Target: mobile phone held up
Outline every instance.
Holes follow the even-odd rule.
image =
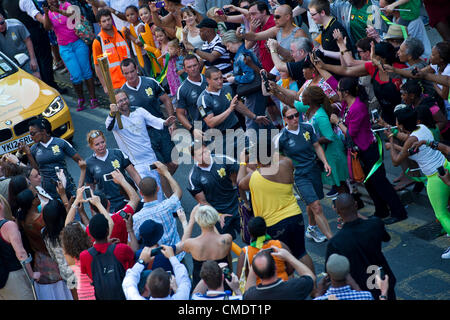
[[[223,272],[225,279],[228,279],[226,280],[231,281],[232,279],[232,273],[230,269],[228,268],[223,268]]]
[[[155,8],[163,8],[165,5],[164,1],[160,1],[156,2],[155,6],[157,7]]]
[[[264,70],[262,70],[261,73],[264,83],[266,91],[269,92],[270,90],[269,79],[268,81],[267,72]]]
[[[130,217],[129,216],[124,210],[120,210],[119,213],[120,216],[125,220],[126,220]]]
[[[383,267],[380,266],[378,269],[380,278],[381,280],[385,280],[385,272],[383,268]]]
[[[84,199],[87,200],[92,198],[92,191],[90,187],[88,185],[86,188],[85,186],[84,193]]]
[[[225,13],[223,9],[220,9],[216,11],[217,15],[221,16],[225,15]]]
[[[113,177],[111,173],[107,174],[105,174],[103,175],[104,181],[109,181],[113,180]]]
[[[156,170],[157,168],[155,164],[151,164],[150,167],[151,170]]]

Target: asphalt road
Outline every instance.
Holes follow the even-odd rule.
[[[409,219],[386,227],[392,238],[389,243],[383,244],[383,251],[397,279],[396,291],[398,299],[411,300],[450,300],[450,260],[442,260],[440,256],[446,248],[450,246],[450,238],[441,234],[441,227],[437,222],[424,190],[418,194],[406,190],[400,194],[409,214]],[[99,129],[105,132],[108,148],[116,148],[117,144],[112,134],[105,129],[104,121],[108,113],[108,101],[101,89],[96,88],[104,108],[77,112],[75,94],[69,83],[67,74],[57,74],[56,79],[61,86],[69,88],[69,93],[63,96],[70,108],[75,128],[75,133],[72,143],[84,159],[93,153],[86,143],[86,133],[92,129]],[[191,210],[196,203],[192,196],[186,191],[187,178],[191,165],[181,164],[174,176],[183,190],[182,204],[188,216]],[[324,259],[326,248],[326,242],[319,244],[307,239],[306,244],[307,251],[314,261],[316,275],[324,270]],[[331,199],[324,198],[321,202],[333,233],[337,232],[337,216],[331,206]],[[400,173],[400,169],[393,167],[388,152],[384,157],[384,161],[390,182]],[[371,215],[375,210],[368,197],[364,196],[365,206],[360,212],[364,215]],[[71,159],[67,159],[68,167],[72,175],[77,181],[79,176],[79,168]],[[429,34],[433,44],[441,40],[436,30],[429,30]],[[193,232],[193,236],[199,235],[199,229],[196,225]],[[301,209],[305,212],[305,205],[299,201]],[[187,260],[188,268],[192,267],[188,255]],[[360,186],[359,190],[364,193],[364,188]],[[237,240],[237,245],[242,245],[242,242]],[[304,213],[305,224],[308,218]],[[179,231],[183,231],[180,224]]]

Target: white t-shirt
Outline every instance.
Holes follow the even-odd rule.
[[[428,176],[433,174],[437,172],[437,168],[444,165],[446,159],[444,155],[439,151],[431,148],[425,145],[423,145],[419,148],[419,152],[409,157],[411,159],[417,162],[420,168],[424,174]],[[424,140],[427,141],[435,141],[432,133],[425,125],[419,124],[419,129],[411,133],[411,136],[417,137],[418,141]]]

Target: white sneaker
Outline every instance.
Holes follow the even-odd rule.
[[[448,247],[441,256],[442,259],[450,259],[450,247]]]
[[[319,243],[323,242],[327,240],[326,236],[324,236],[318,227],[319,226],[308,226],[306,231],[305,233],[305,237],[312,239],[317,243]]]

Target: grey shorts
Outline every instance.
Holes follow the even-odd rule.
[[[309,205],[315,201],[320,200],[324,198],[323,187],[320,169],[315,165],[312,169],[307,172],[302,173],[298,174],[296,172],[294,176],[295,182],[295,186],[297,189],[297,191],[306,204]]]

